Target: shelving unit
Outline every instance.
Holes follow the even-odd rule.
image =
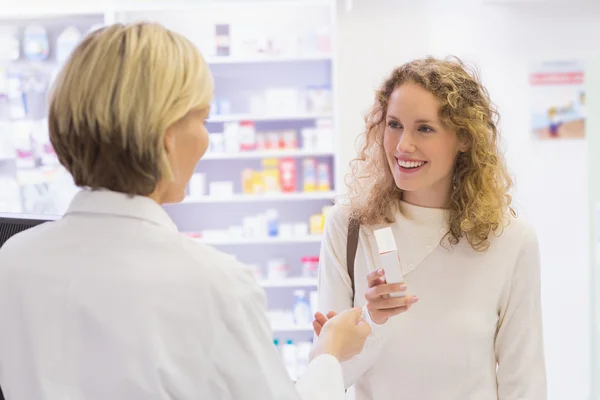
[[[209,132],[226,138],[233,126],[238,139],[242,134],[241,126],[251,124],[257,145],[250,149],[225,146],[218,148],[216,140],[196,168],[195,174],[203,177],[206,186],[201,196],[192,184],[185,202],[164,206],[182,232],[198,233],[197,241],[220,248],[259,271],[259,283],[266,291],[270,309],[293,310],[295,291],[304,290],[313,307],[317,283],[315,278],[304,278],[305,259],[319,256],[321,236],[319,217],[331,205],[341,183],[336,146],[335,63],[334,41],[336,2],[332,0],[263,1],[189,0],[100,0],[92,5],[70,0],[67,7],[42,3],[34,8],[19,4],[9,10],[0,10],[0,25],[16,24],[21,28],[34,23],[46,26],[50,33],[50,57],[47,61],[13,65],[47,73],[49,81],[60,66],[53,55],[58,31],[75,24],[83,32],[97,24],[143,20],[158,22],[175,31],[182,33],[198,46],[210,66],[215,83],[215,99],[207,125]],[[14,178],[20,202],[20,210],[3,210],[2,192],[7,192],[0,184],[0,211],[57,214],[63,213],[76,189],[66,183],[70,178],[56,163],[44,166],[37,161],[25,168],[20,158],[0,151],[0,175]],[[292,340],[306,344],[313,336],[310,320],[294,324],[273,322],[272,327],[276,338],[282,343]],[[281,168],[295,165],[295,179],[287,182],[287,191],[274,192],[266,189],[274,180],[268,181],[266,169],[278,170],[279,184],[290,177],[289,171]],[[268,267],[275,262],[288,265],[289,277],[277,280],[269,279]],[[231,195],[211,194],[211,183],[232,182]],[[268,236],[274,228],[273,214],[281,232],[285,224],[294,231],[294,235]],[[31,117],[31,130],[44,135],[44,116]],[[241,176],[249,170],[265,179],[263,183],[249,185]],[[268,221],[267,233],[249,235],[248,228]],[[12,136],[23,119],[15,118],[6,132]],[[215,40],[216,31],[228,31],[228,40]],[[258,137],[269,137],[269,146],[261,147]],[[216,42],[230,44],[230,49],[216,48]],[[318,167],[313,175],[309,174],[306,165]],[[223,235],[205,235],[223,230]],[[315,176],[314,188],[308,183]]]
[[[289,324],[291,325],[273,325],[272,329],[276,333],[289,333],[293,332],[310,333],[312,334],[313,330],[312,324],[300,325],[293,325]]]
[[[296,150],[283,150],[252,151],[229,153],[225,152],[219,153],[209,153],[203,157],[203,161],[212,160],[244,160],[270,158],[286,158],[288,157],[293,158],[316,157],[333,157],[334,155],[333,151],[324,150],[320,151],[316,150],[304,150],[300,149]]]
[[[331,191],[327,191],[325,192],[302,192],[280,193],[248,194],[237,194],[229,196],[214,196],[192,197],[187,197],[182,203],[195,203],[199,204],[204,203],[236,203],[259,202],[273,201],[280,202],[287,202],[309,200],[332,200],[335,196],[335,192]]]
[[[5,42],[13,44],[15,50],[10,56],[5,52],[0,63],[0,157],[0,212],[60,215],[65,211],[77,189],[74,185],[70,176],[59,164],[50,144],[47,129],[47,94],[62,63],[58,43],[69,30],[77,32],[82,38],[91,29],[105,22],[105,12],[96,8],[73,6],[69,12],[56,13],[61,7],[53,4],[54,10],[48,10],[43,3],[38,7],[30,7],[17,14],[15,10],[21,5],[15,4],[15,8],[0,11],[0,34]],[[30,46],[25,43],[34,37],[25,33],[37,26],[39,38],[45,34],[48,45],[41,45],[39,41]],[[39,49],[37,53],[29,53],[25,50]]]
[[[213,24],[210,20],[228,24],[233,37],[239,24],[250,23],[248,31],[269,30],[274,23],[287,32],[301,32],[310,28],[317,32],[321,25],[325,26],[332,47],[325,52],[313,50],[291,54],[283,52],[277,56],[236,54],[235,41],[232,37],[231,55],[227,57],[217,57],[209,51],[205,52],[215,80],[215,103],[207,122],[208,132],[226,137],[229,124],[251,123],[256,134],[291,130],[296,132],[295,146],[275,149],[259,148],[243,151],[235,147],[228,149],[225,142],[219,150],[217,139],[196,168],[196,174],[202,174],[203,187],[198,190],[191,183],[189,195],[181,205],[170,205],[167,209],[182,231],[229,230],[237,225],[237,232],[243,231],[244,221],[249,217],[275,210],[281,224],[307,224],[310,229],[310,216],[322,213],[323,207],[332,205],[338,189],[336,176],[339,169],[336,147],[336,106],[332,100],[330,109],[315,110],[300,107],[296,110],[288,106],[277,110],[271,107],[261,110],[253,109],[254,97],[264,92],[264,103],[269,104],[267,90],[272,89],[295,89],[301,98],[307,87],[328,88],[330,98],[333,99],[335,62],[333,47],[335,3],[323,1],[318,4],[305,5],[297,2],[276,6],[278,10],[266,12],[257,5],[243,6],[234,16],[219,14],[218,7],[199,14],[185,12],[137,13],[117,17],[117,20],[145,19],[156,20],[195,39],[202,33],[189,25],[181,26],[183,20],[190,21],[197,27]],[[266,291],[269,309],[292,310],[298,290],[305,292],[307,300],[315,302],[316,279],[303,277],[303,257],[319,257],[321,234],[280,237],[257,237],[229,236],[223,231],[223,237],[210,236],[198,241],[210,244],[236,256],[236,258],[260,271],[258,282]],[[281,161],[292,160],[296,166],[296,190],[289,193],[246,193],[242,177],[244,170],[263,171],[265,159]],[[314,333],[310,321],[297,324],[291,323],[272,320],[273,337],[283,344],[292,339],[295,343],[312,342]],[[304,192],[303,166],[306,159],[314,159],[316,163],[326,163],[329,168],[330,190]],[[329,122],[333,128],[326,143],[311,144],[305,141],[304,129],[319,128],[323,122]],[[289,276],[285,279],[274,280],[268,278],[269,264],[274,260],[282,260],[289,266]],[[211,193],[210,183],[224,181],[233,182],[233,194],[224,196]],[[272,16],[276,12],[278,22],[274,22]]]
[[[304,292],[312,307],[316,306],[317,279],[305,277],[306,260],[313,260],[320,254],[321,230],[311,232],[311,220],[332,205],[341,181],[337,146],[335,91],[333,38],[336,8],[335,1],[282,1],[264,3],[252,2],[238,3],[236,13],[227,12],[227,1],[198,11],[194,9],[174,10],[116,12],[115,21],[154,20],[197,41],[211,68],[215,84],[215,100],[206,126],[211,135],[212,146],[197,166],[185,202],[165,207],[181,231],[198,232],[200,242],[211,245],[233,255],[255,271],[259,285],[265,290],[271,317],[293,309],[298,294]],[[237,51],[235,35],[250,36],[261,30],[273,36],[273,45],[290,33],[314,38],[323,30],[326,50],[283,51],[279,54],[249,54]],[[294,162],[296,171],[295,190],[290,192],[248,191],[245,171],[262,172],[276,164],[280,166]],[[271,319],[274,338],[282,346],[287,346],[291,340],[302,350],[313,340],[312,311],[305,321],[296,321],[289,316]],[[308,106],[290,107],[290,99],[282,98],[280,102],[269,100],[269,89],[296,91],[300,102],[309,92],[307,88],[326,88],[331,106],[314,110]],[[217,56],[200,37],[217,24],[229,24],[231,49],[229,56]],[[306,159],[328,166],[329,187],[319,191],[305,191],[303,167]],[[247,227],[270,220],[264,216],[273,210],[276,214],[282,231],[284,224],[309,234],[277,236],[246,234]],[[256,148],[244,149],[228,145],[227,135],[231,125],[241,135],[243,123],[250,125],[255,132]],[[288,266],[288,277],[274,280],[268,269],[283,264]],[[295,139],[278,146],[268,135],[278,131],[280,142],[288,131],[295,131]],[[210,185],[214,183],[230,182],[228,193],[212,191]],[[269,145],[261,148],[259,137],[263,132]],[[312,137],[306,134],[307,129],[312,131]],[[279,30],[286,34],[275,34]]]
[[[267,245],[290,244],[317,244],[321,242],[321,236],[315,235],[307,235],[302,237],[277,237],[249,238],[245,237],[218,239],[197,239],[199,242],[215,246],[231,246],[229,245],[242,246]]]
[[[297,114],[264,115],[254,114],[225,114],[209,118],[208,123],[228,122],[239,121],[252,121],[256,122],[273,121],[296,121],[311,120],[325,118],[332,118],[331,114],[303,113],[299,113]]]
[[[301,288],[303,287],[308,288],[312,288],[317,286],[317,278],[286,278],[288,279],[274,280],[262,280],[258,283],[264,288],[282,288],[286,287],[293,288]]]
[[[212,65],[223,64],[241,64],[260,63],[258,64],[267,63],[289,63],[317,61],[326,61],[331,60],[332,55],[328,52],[323,54],[317,54],[297,56],[258,56],[236,57],[214,57],[207,59],[207,62]]]

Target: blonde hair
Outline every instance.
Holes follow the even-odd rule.
[[[417,84],[436,96],[440,104],[439,117],[444,126],[456,132],[459,138],[469,143],[469,149],[457,157],[454,169],[453,187],[447,206],[449,210],[449,230],[448,237],[451,244],[457,244],[464,236],[475,251],[485,251],[489,246],[489,235],[503,225],[508,213],[515,214],[511,206],[512,199],[509,193],[512,183],[499,151],[498,114],[491,102],[487,90],[482,86],[476,73],[468,70],[464,63],[457,59],[439,60],[432,57],[413,61],[396,68],[376,92],[375,104],[365,118],[366,128],[362,136],[363,144],[357,158],[351,162],[352,171],[350,175],[349,190],[352,217],[365,225],[374,225],[393,222],[402,193],[395,183],[389,167],[383,147],[383,135],[388,101],[394,89],[407,82]]]
[[[61,163],[71,174],[76,185],[95,189],[102,188],[134,195],[148,195],[154,191],[158,182],[163,179],[172,181],[173,177],[164,142],[166,129],[193,110],[209,107],[213,92],[213,81],[207,65],[194,45],[184,37],[154,23],[136,23],[131,25],[115,24],[93,32],[78,45],[58,76],[51,94],[49,114],[50,139]]]

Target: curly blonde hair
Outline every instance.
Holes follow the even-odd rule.
[[[393,222],[403,192],[395,184],[383,147],[383,137],[388,101],[393,91],[404,83],[418,84],[436,97],[440,103],[439,116],[443,125],[457,133],[458,137],[469,145],[469,149],[457,156],[453,178],[453,189],[447,204],[449,223],[448,239],[451,245],[456,245],[464,236],[475,251],[485,251],[489,246],[489,235],[503,227],[508,212],[515,217],[515,211],[511,206],[512,198],[509,192],[512,186],[512,180],[508,173],[499,149],[498,114],[491,102],[488,92],[482,85],[476,72],[469,70],[463,62],[456,58],[441,60],[429,57],[409,62],[395,69],[376,92],[375,103],[365,118],[366,128],[361,137],[363,143],[357,158],[351,162],[352,170],[348,184],[352,218],[364,225],[375,225]]]

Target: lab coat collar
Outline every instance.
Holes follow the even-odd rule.
[[[145,220],[174,231],[178,231],[177,227],[173,221],[162,207],[153,200],[148,197],[142,196],[130,196],[126,194],[107,190],[97,190],[83,189],[75,195],[65,215],[74,214],[85,214],[106,215]]]

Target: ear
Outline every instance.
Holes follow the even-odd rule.
[[[458,140],[458,149],[460,153],[466,153],[470,148],[471,147],[470,140],[464,137],[461,137],[461,135],[459,135]]]
[[[175,147],[175,130],[173,126],[172,126],[168,128],[167,129],[164,138],[164,145],[167,152],[167,154],[171,154],[174,151]]]

